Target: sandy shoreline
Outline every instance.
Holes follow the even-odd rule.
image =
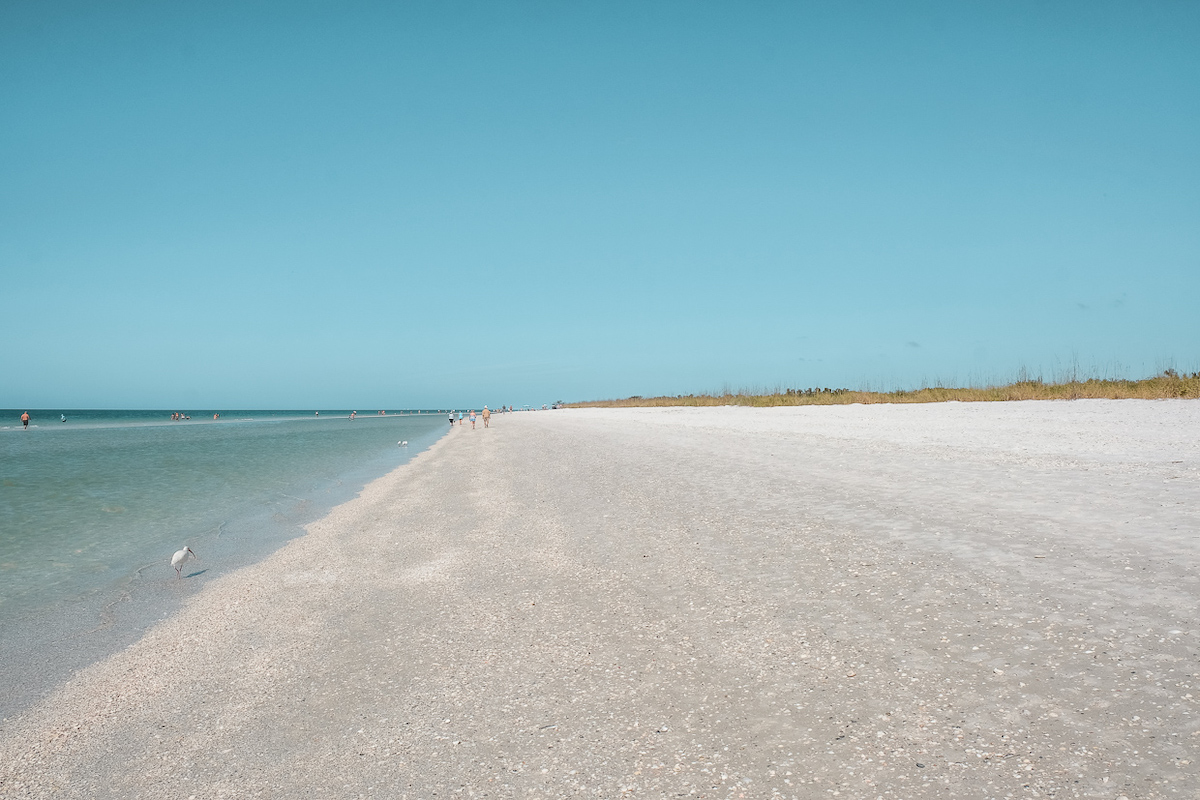
[[[495,417],[491,430],[457,428],[411,463],[376,481],[267,560],[216,580],[134,646],[80,673],[49,699],[0,727],[0,796],[127,797],[660,797],[997,797],[1195,797],[1200,790],[1200,629],[1194,625],[1200,598],[1200,403],[1193,401],[1085,401],[914,406],[560,411]]]

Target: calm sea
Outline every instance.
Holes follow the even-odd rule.
[[[0,410],[0,719],[21,710],[79,668],[129,643],[210,579],[268,555],[334,506],[353,497],[366,483],[410,459],[444,433],[446,415],[431,411],[360,412],[352,422],[347,411],[244,411],[230,410],[193,412],[190,419],[172,421],[170,411],[139,411],[32,409],[29,430],[21,428],[21,410]],[[172,554],[187,543],[201,558],[187,564],[180,581],[169,563]]]

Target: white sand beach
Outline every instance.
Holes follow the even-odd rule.
[[[495,415],[489,429],[456,427],[430,450],[375,483],[265,561],[215,580],[130,648],[80,672],[47,699],[0,726],[0,796],[88,798],[354,797],[1063,798],[1192,798],[1200,796],[1200,401],[1079,401],[847,407],[581,410]]]

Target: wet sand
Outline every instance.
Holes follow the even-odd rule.
[[[1200,795],[1200,628],[1200,402],[1083,401],[773,409],[576,410],[493,416],[491,429],[461,427],[262,562],[213,581],[126,651],[82,671],[42,703],[0,725],[0,797],[694,797],[1003,798],[1007,797],[1186,798]]]

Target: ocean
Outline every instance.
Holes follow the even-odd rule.
[[[173,420],[171,411],[31,409],[28,431],[21,426],[21,410],[0,410],[0,719],[17,713],[82,667],[130,643],[209,580],[268,555],[334,506],[354,497],[366,483],[401,465],[437,440],[447,427],[445,414],[430,410],[363,412],[351,420],[349,410],[291,411],[213,410],[190,413],[190,419]],[[200,558],[187,563],[179,579],[170,564],[171,555],[187,544]]]

